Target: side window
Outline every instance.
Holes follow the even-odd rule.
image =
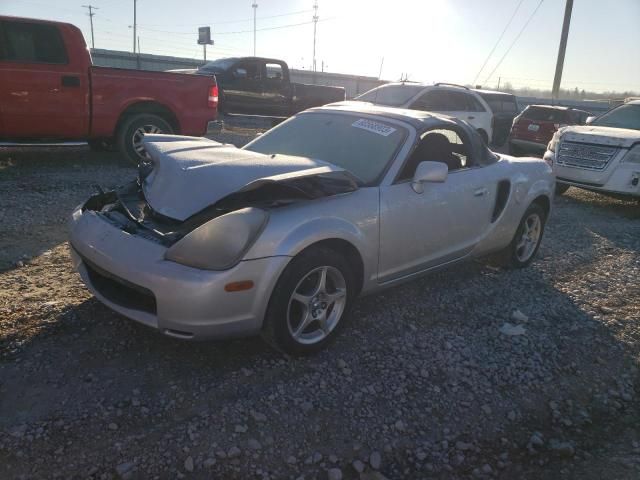
[[[239,62],[233,69],[233,76],[237,79],[260,80],[260,74],[257,62]]]
[[[420,162],[431,161],[446,163],[450,172],[470,167],[472,164],[470,153],[470,144],[462,138],[456,130],[447,128],[430,130],[421,136],[419,143],[403,167],[397,181],[404,181],[413,178],[416,169]]]
[[[431,90],[426,92],[422,95],[411,105],[411,109],[426,111],[444,111],[447,104],[446,91],[438,90]]]
[[[2,36],[0,50],[1,59],[9,61],[24,63],[35,63],[66,64],[68,61],[66,52],[60,32],[55,26],[43,24],[22,22],[1,22]]]
[[[266,79],[274,81],[283,81],[283,69],[281,64],[275,63],[266,63]]]
[[[455,91],[447,92],[448,102],[448,107],[446,111],[450,111],[454,112],[461,111],[468,111],[470,107],[467,100],[468,99],[468,95],[464,93]]]
[[[470,94],[464,94],[466,98],[468,107],[467,108],[468,111],[477,112],[484,112],[486,111],[484,107],[483,106],[474,95]]]

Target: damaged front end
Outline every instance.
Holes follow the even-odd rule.
[[[336,171],[322,167],[314,169],[264,178],[253,181],[237,191],[226,196],[183,220],[178,220],[162,214],[153,209],[145,197],[142,181],[138,179],[113,190],[100,192],[90,197],[82,207],[82,211],[89,210],[97,212],[101,217],[118,228],[130,234],[142,237],[166,247],[170,247],[194,230],[213,219],[229,213],[251,207],[266,210],[282,207],[294,203],[353,192],[358,189],[358,182],[350,173],[343,170]]]

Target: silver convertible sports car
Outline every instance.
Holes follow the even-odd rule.
[[[69,222],[73,260],[84,282],[100,301],[119,313],[178,339],[205,339],[261,333],[273,346],[292,354],[306,354],[322,348],[337,334],[355,298],[450,264],[490,254],[515,268],[529,265],[538,250],[551,206],[555,183],[550,167],[540,159],[507,157],[490,152],[471,126],[453,118],[428,113],[344,102],[305,111],[277,126],[241,149],[200,138],[150,135],[144,140],[151,162],[140,166],[137,179],[119,188],[94,195],[74,211]]]

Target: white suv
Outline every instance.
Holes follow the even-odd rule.
[[[430,85],[417,83],[403,82],[386,84],[371,90],[355,98],[355,100],[386,106],[441,113],[464,120],[470,124],[476,129],[487,145],[493,134],[492,128],[493,112],[484,99],[476,92],[466,87],[452,84],[438,83]]]
[[[545,160],[552,165],[556,178],[556,192],[562,195],[571,185],[594,191],[640,197],[640,100],[628,102],[609,111],[584,126],[570,126],[559,129],[553,137],[544,156]]]

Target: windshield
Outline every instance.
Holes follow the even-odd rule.
[[[625,104],[613,109],[594,120],[590,125],[604,126],[608,127],[621,128],[640,130],[640,104]]]
[[[201,67],[200,68],[201,71],[206,71],[221,72],[226,70],[232,66],[237,60],[236,58],[222,58],[224,59],[219,59],[208,63]]]
[[[406,85],[385,85],[369,91],[355,98],[355,100],[369,102],[376,104],[390,106],[399,106],[403,105],[425,88],[421,85]]]
[[[307,157],[328,162],[345,169],[353,174],[366,185],[374,183],[385,170],[409,132],[404,128],[381,119],[373,119],[351,114],[327,113],[305,113],[297,116],[262,135],[244,147],[244,149],[265,154],[282,154]]]

